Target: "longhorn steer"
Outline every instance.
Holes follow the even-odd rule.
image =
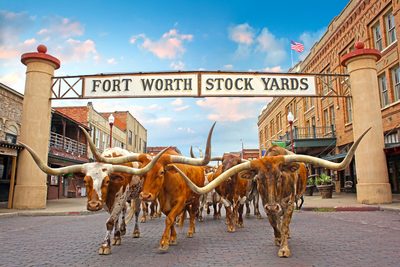
[[[297,171],[293,172],[285,173],[288,175],[292,175],[295,182],[295,200],[296,208],[300,210],[304,202],[304,196],[303,196],[306,189],[307,183],[308,171],[305,164],[303,163],[299,163],[299,167]],[[274,145],[268,149],[266,153],[267,156],[290,155],[294,155],[294,153],[276,145]],[[300,206],[298,203],[299,199],[301,201]]]
[[[205,157],[201,159],[194,159],[181,156],[171,149],[167,150],[166,155],[162,155],[155,165],[150,171],[146,173],[144,180],[143,189],[140,195],[141,199],[149,202],[158,199],[160,203],[161,210],[166,216],[164,232],[160,241],[159,250],[166,251],[170,244],[177,244],[176,233],[174,224],[176,217],[186,211],[189,211],[190,219],[189,229],[187,233],[187,237],[192,237],[195,230],[195,216],[198,211],[199,199],[199,195],[192,192],[180,176],[170,164],[175,164],[184,173],[197,185],[202,186],[204,183],[204,166],[210,161],[211,147],[211,137],[215,122],[208,135]],[[101,158],[100,161],[117,164],[131,161],[131,157],[127,156],[118,158]],[[145,165],[150,163],[149,159],[143,158],[139,161]]]
[[[299,167],[299,162],[307,163],[334,170],[342,170],[348,166],[353,156],[356,149],[362,138],[369,130],[368,128],[357,140],[350,149],[344,160],[340,163],[335,163],[325,160],[305,155],[291,155],[269,156],[236,165],[216,178],[207,185],[201,188],[192,183],[190,179],[181,171],[177,167],[176,169],[182,176],[193,191],[199,194],[207,193],[224,181],[228,179],[233,175],[246,170],[257,170],[257,184],[262,201],[270,223],[274,230],[275,244],[280,247],[278,253],[278,257],[289,257],[291,254],[288,243],[289,226],[293,213],[295,196],[296,192],[295,187],[296,182],[291,175],[286,175],[286,173],[296,171]]]
[[[40,169],[44,172],[51,175],[60,175],[68,173],[80,173],[85,175],[84,181],[87,192],[87,209],[90,211],[97,211],[103,208],[111,215],[106,222],[107,234],[99,250],[99,254],[105,255],[111,253],[111,242],[110,237],[114,228],[114,234],[113,245],[121,245],[121,231],[123,235],[126,231],[125,222],[125,205],[126,201],[132,199],[134,202],[138,197],[141,186],[141,181],[140,176],[149,171],[166,150],[160,153],[144,168],[138,169],[139,163],[126,163],[127,166],[106,164],[98,162],[81,164],[58,168],[49,168],[30,147],[21,143],[28,151]],[[124,155],[123,153],[131,155],[131,153],[121,149],[106,150],[102,157],[108,157],[112,156],[116,157]],[[137,238],[140,235],[137,221],[140,208],[136,205],[136,222],[133,236]],[[123,216],[120,227],[118,222],[121,211]],[[143,157],[139,154],[134,154],[136,158]],[[88,135],[85,130],[84,133]]]

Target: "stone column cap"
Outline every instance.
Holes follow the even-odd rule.
[[[60,60],[48,54],[46,54],[47,50],[47,47],[44,45],[42,44],[37,47],[37,52],[24,53],[21,57],[21,62],[25,65],[27,65],[27,61],[33,59],[39,59],[48,61],[54,64],[56,69],[60,68]]]
[[[382,56],[379,50],[375,49],[370,49],[364,48],[364,43],[360,41],[355,43],[355,50],[352,51],[342,56],[340,62],[341,60],[341,65],[346,67],[348,61],[353,58],[364,55],[369,55],[374,56],[376,57],[376,61],[380,60],[380,59]]]

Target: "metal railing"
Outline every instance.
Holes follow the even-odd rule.
[[[55,132],[51,132],[49,147],[53,147],[55,148],[64,150],[69,153],[76,155],[86,156],[87,154],[87,148],[86,144],[78,142],[78,141],[72,139],[56,133]]]
[[[326,138],[335,138],[336,134],[334,125],[329,125],[331,126],[326,126],[318,127],[314,126],[308,127],[298,127],[294,126],[293,129],[293,139],[305,139]],[[280,136],[280,140],[290,140],[290,132],[286,132],[285,134]]]

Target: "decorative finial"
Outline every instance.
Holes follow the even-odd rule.
[[[41,44],[37,47],[37,51],[40,53],[41,53],[45,54],[47,51],[47,47],[45,45]]]
[[[355,44],[355,49],[364,49],[364,43],[360,41],[357,41]]]

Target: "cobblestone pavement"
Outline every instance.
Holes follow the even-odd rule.
[[[289,258],[277,258],[278,248],[273,245],[273,233],[267,219],[258,220],[253,217],[245,220],[245,227],[240,229],[235,233],[227,233],[224,218],[215,222],[209,214],[203,223],[197,222],[197,231],[193,239],[186,238],[187,220],[183,229],[178,229],[178,245],[170,247],[167,253],[159,253],[157,248],[164,226],[164,219],[155,219],[141,225],[141,238],[133,239],[130,234],[133,230],[133,224],[129,225],[127,235],[123,238],[121,246],[113,246],[111,255],[103,256],[98,255],[98,248],[105,234],[105,226],[106,212],[88,216],[24,216],[0,218],[0,266],[16,266],[297,266],[400,266],[400,213],[391,211],[359,212],[317,212],[301,211],[294,214],[291,226],[291,238],[289,242],[293,255]]]

